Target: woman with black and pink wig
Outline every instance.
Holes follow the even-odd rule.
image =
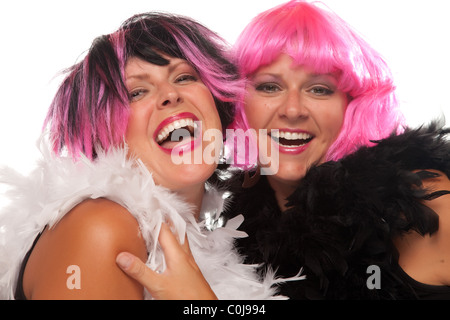
[[[234,239],[246,235],[236,230],[243,218],[231,219],[225,227],[220,217],[227,195],[214,186],[217,164],[222,141],[217,134],[214,140],[207,133],[219,133],[230,124],[233,116],[233,102],[241,89],[235,67],[227,57],[227,46],[221,38],[200,24],[186,17],[157,13],[148,13],[131,17],[114,33],[96,38],[83,60],[69,69],[51,105],[45,124],[49,142],[44,138],[40,141],[43,158],[36,170],[26,177],[7,169],[1,171],[1,181],[9,184],[11,204],[0,215],[0,293],[3,298],[32,299],[196,299],[267,299],[275,296],[272,275],[262,280],[257,274],[254,266],[244,265],[241,258],[233,249]],[[149,268],[145,274],[151,277],[149,292],[120,269],[128,270],[133,261],[130,253],[144,261]],[[183,278],[185,286],[167,295],[162,279],[172,275],[171,288]]]
[[[234,51],[240,76],[246,83],[246,90],[237,103],[234,127],[243,131],[250,129],[256,134],[256,143],[250,144],[247,151],[237,140],[229,145],[237,147],[234,152],[236,166],[255,172],[237,175],[238,186],[228,215],[243,214],[245,219],[241,227],[250,237],[238,239],[238,247],[248,263],[262,264],[261,274],[269,266],[283,277],[298,275],[300,269],[307,278],[303,281],[282,283],[279,288],[282,294],[294,299],[361,299],[450,298],[450,267],[448,258],[450,253],[449,208],[450,147],[447,130],[437,123],[414,130],[406,127],[396,99],[393,78],[385,61],[367,42],[344,21],[329,9],[316,3],[294,0],[263,12],[253,19],[238,38]],[[256,155],[251,145],[258,145]]]

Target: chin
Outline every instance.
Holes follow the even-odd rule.
[[[174,177],[173,179],[179,187],[178,189],[182,189],[193,186],[203,184],[212,176],[217,166],[216,165],[198,164],[184,164],[178,166],[178,168],[174,169],[172,176]]]
[[[294,182],[299,182],[305,175],[307,171],[307,167],[305,166],[300,166],[297,164],[290,166],[280,166],[277,173],[275,174],[275,178],[279,180]]]

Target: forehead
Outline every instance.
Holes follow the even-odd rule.
[[[127,62],[125,66],[125,78],[127,79],[134,78],[138,78],[144,75],[151,74],[159,71],[157,70],[167,69],[168,73],[180,66],[191,66],[187,61],[183,59],[175,58],[168,56],[164,56],[165,59],[167,59],[168,63],[167,65],[162,65],[162,66],[148,62],[144,60],[137,57],[131,57]]]
[[[263,73],[268,71],[280,69],[280,70],[285,69],[292,69],[298,67],[293,58],[287,54],[283,53],[281,53],[271,61],[267,63],[260,66],[254,73]],[[304,67],[305,70],[310,71],[312,71],[308,69],[310,68]]]
[[[258,68],[250,77],[253,77],[257,75],[268,74],[274,75],[281,76],[286,73],[297,72],[299,71],[309,76],[314,77],[325,75],[338,79],[339,75],[339,71],[331,72],[319,72],[315,70],[312,66],[301,64],[296,61],[289,54],[282,53],[271,62]]]

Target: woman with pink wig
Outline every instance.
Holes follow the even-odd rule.
[[[450,132],[436,123],[414,130],[406,127],[397,103],[392,75],[382,56],[345,22],[335,14],[319,4],[293,0],[261,13],[250,22],[238,39],[234,51],[240,75],[246,82],[246,91],[237,104],[237,114],[232,127],[244,130],[253,129],[259,154],[255,157],[249,144],[248,150],[238,145],[234,152],[236,165],[255,172],[236,175],[238,183],[229,216],[242,212],[246,218],[240,229],[248,233],[249,237],[238,240],[238,247],[248,263],[261,264],[261,275],[269,265],[279,276],[288,277],[301,273],[307,277],[305,281],[281,283],[279,288],[282,294],[295,299],[365,299],[450,298],[450,276],[448,260],[450,233],[446,228],[449,222],[450,158],[450,144],[445,136]],[[238,153],[247,150],[243,157]]]

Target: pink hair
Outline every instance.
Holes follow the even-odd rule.
[[[299,0],[293,0],[264,12],[255,17],[243,31],[235,44],[234,52],[241,78],[245,78],[257,71],[260,67],[271,63],[282,53],[289,54],[298,65],[305,65],[320,73],[339,72],[339,89],[349,95],[350,99],[346,111],[343,124],[339,135],[328,151],[327,160],[337,160],[365,145],[371,145],[371,140],[383,139],[394,131],[400,132],[404,119],[399,109],[394,92],[395,88],[390,70],[383,58],[344,21],[334,13],[317,5]],[[236,107],[236,117],[232,127],[247,129],[248,125],[244,111],[243,95]]]
[[[66,77],[58,90],[49,110],[43,128],[49,127],[50,137],[54,152],[59,155],[64,149],[76,160],[82,152],[88,159],[95,159],[97,150],[107,151],[112,147],[116,147],[123,143],[129,117],[129,96],[125,83],[125,64],[130,57],[136,57],[157,65],[166,65],[170,62],[162,55],[185,59],[198,71],[201,79],[212,93],[223,127],[227,128],[234,116],[234,102],[242,90],[236,67],[231,61],[227,43],[215,33],[194,20],[183,16],[151,12],[136,15],[126,20],[116,32],[96,38],[86,56],[77,64],[68,69]]]
[[[68,74],[60,86],[51,104],[44,124],[44,128],[49,124],[50,137],[55,153],[60,153],[65,147],[69,155],[75,159],[82,153],[91,159],[96,158],[95,149],[100,148],[107,150],[112,146],[123,142],[123,134],[126,130],[129,113],[128,102],[128,93],[123,83],[124,62],[123,55],[124,40],[122,33],[118,33],[99,37],[95,40],[88,55],[80,62],[67,70]]]

